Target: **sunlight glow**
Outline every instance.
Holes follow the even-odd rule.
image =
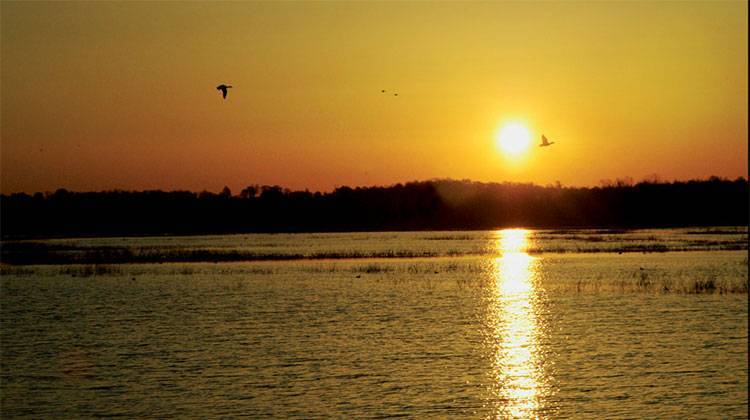
[[[499,130],[496,136],[497,145],[502,152],[509,156],[515,157],[519,156],[528,150],[531,144],[531,135],[528,129],[523,123],[517,122],[513,122],[505,125]]]
[[[497,417],[508,418],[535,418],[539,407],[540,388],[544,388],[544,377],[539,350],[538,337],[540,333],[540,322],[537,318],[537,303],[539,292],[536,286],[536,260],[527,253],[529,231],[520,229],[501,230],[495,247],[502,255],[494,261],[495,269],[495,332],[496,345],[495,356],[496,397],[499,402],[495,408]]]

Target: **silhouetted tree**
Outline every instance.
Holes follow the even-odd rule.
[[[0,195],[0,230],[3,238],[99,235],[188,234],[235,232],[271,232],[448,229],[489,229],[514,226],[537,227],[657,227],[715,225],[748,225],[748,182],[744,177],[731,181],[713,177],[706,180],[666,182],[650,179],[632,185],[632,179],[602,182],[600,187],[588,188],[564,187],[558,183],[545,187],[529,184],[436,180],[393,185],[388,187],[340,187],[329,193],[287,190],[279,186],[248,186],[234,199],[226,186],[221,193],[178,191],[113,191],[80,193],[59,189],[53,193]]]
[[[257,195],[258,191],[258,186],[256,185],[252,185],[254,186],[248,186],[241,191],[240,194],[240,198],[245,199],[253,198]]]
[[[231,191],[228,186],[224,186],[224,187],[220,193],[219,192],[219,197],[226,199],[231,197],[232,196]]]

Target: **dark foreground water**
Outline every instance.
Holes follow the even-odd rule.
[[[748,233],[668,231],[547,233],[508,229],[500,232],[306,235],[248,235],[224,237],[81,240],[85,244],[123,241],[151,247],[274,248],[274,252],[316,253],[351,252],[356,258],[311,258],[280,261],[145,264],[4,266],[1,279],[0,415],[4,418],[123,416],[128,417],[372,417],[386,416],[500,418],[748,418],[748,250],[729,250],[721,244],[738,244]],[[422,258],[383,258],[382,249],[428,252]],[[619,252],[637,240],[663,252]],[[693,251],[653,247],[657,243],[680,249],[704,241]]]

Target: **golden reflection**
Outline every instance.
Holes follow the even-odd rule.
[[[494,326],[494,374],[495,378],[494,405],[495,416],[502,418],[529,418],[538,416],[540,391],[544,377],[541,367],[538,340],[540,332],[540,324],[537,318],[539,293],[536,282],[536,260],[527,253],[529,231],[520,229],[500,230],[496,245],[500,255],[494,262],[494,279],[493,301],[491,313],[496,318],[489,323]]]

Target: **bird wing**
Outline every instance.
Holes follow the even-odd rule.
[[[222,94],[224,99],[226,98],[227,94],[227,89],[225,88],[223,89],[222,90]]]
[[[542,144],[548,144],[548,142],[547,138],[543,135],[542,136]]]

